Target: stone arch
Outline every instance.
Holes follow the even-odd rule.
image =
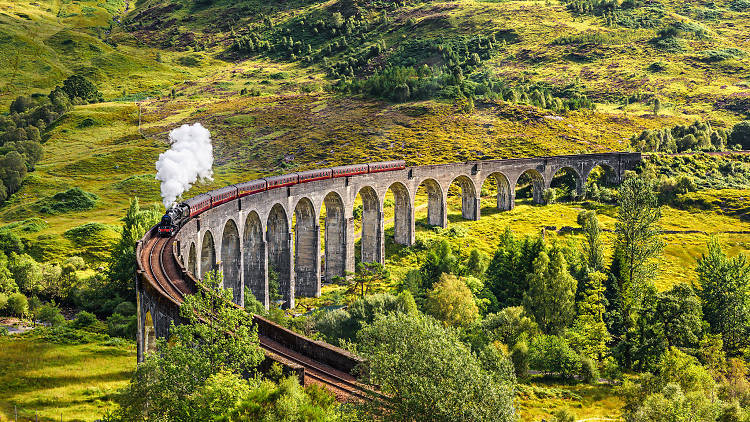
[[[514,199],[518,194],[519,183],[525,183],[525,178],[527,178],[532,190],[532,199],[535,204],[544,204],[543,196],[543,192],[545,185],[543,176],[535,169],[526,169],[518,178],[514,186]],[[515,198],[513,203],[515,204]]]
[[[375,190],[369,186],[365,186],[359,190],[358,194],[362,200],[362,208],[361,251],[361,262],[376,262],[383,263],[383,241],[382,234],[383,230],[382,223],[382,215],[379,198]]]
[[[213,236],[209,230],[206,230],[203,236],[201,249],[200,270],[200,279],[202,279],[207,272],[212,271],[216,269],[216,254]]]
[[[428,224],[433,226],[446,227],[447,225],[447,220],[446,207],[444,201],[443,191],[439,183],[433,179],[424,179],[418,186],[418,188],[424,186],[427,192],[428,198],[428,210],[427,215]]]
[[[143,332],[143,348],[144,354],[154,352],[156,349],[156,332],[151,312],[150,310],[146,312],[144,319]]]
[[[612,187],[618,184],[619,180],[618,174],[612,166],[605,162],[601,162],[595,164],[585,175],[585,184],[593,183],[595,179],[602,180],[601,184],[608,187]]]
[[[243,264],[244,286],[250,290],[257,300],[261,302],[267,309],[269,305],[267,272],[266,263],[266,244],[264,240],[262,223],[256,211],[251,211],[246,218],[243,234]]]
[[[232,289],[234,303],[243,306],[243,296],[241,266],[241,253],[239,232],[236,223],[230,218],[226,223],[222,234],[221,251],[221,266],[223,274],[223,283],[225,288]]]
[[[188,271],[197,277],[197,253],[195,243],[191,242],[188,255]]]
[[[469,220],[479,220],[480,216],[479,212],[480,212],[478,197],[474,183],[470,178],[464,175],[462,175],[455,178],[451,183],[449,187],[449,194],[451,190],[450,188],[455,184],[461,189],[461,202],[462,218]]]
[[[510,183],[506,175],[500,172],[495,172],[486,177],[481,187],[482,191],[488,183],[493,184],[496,188],[496,208],[501,211],[507,211],[512,209],[514,204],[513,202],[514,196],[511,191]]]
[[[320,295],[320,269],[319,260],[320,254],[318,217],[310,198],[300,198],[295,208],[294,248],[295,288],[295,295],[306,297],[316,297]]]
[[[345,210],[343,201],[340,195],[335,192],[329,192],[324,199],[325,210],[324,233],[325,278],[329,283],[336,277],[344,277],[346,273],[347,255],[347,221],[345,217]]]
[[[549,184],[549,188],[557,188],[566,185],[569,179],[573,177],[573,186],[570,186],[572,199],[577,199],[583,197],[584,187],[583,180],[579,172],[575,168],[568,166],[562,166],[557,168],[550,179]]]
[[[402,182],[395,182],[387,189],[393,194],[394,206],[394,242],[403,245],[411,245],[414,241],[414,219],[410,193],[407,187]]]
[[[291,249],[291,233],[286,212],[281,204],[276,203],[272,208],[269,214],[267,222],[266,238],[268,255],[269,274],[272,269],[277,272],[280,293],[288,308],[294,308],[294,282],[292,270]],[[269,297],[275,293],[269,291]],[[269,285],[270,283],[270,273],[269,275]]]

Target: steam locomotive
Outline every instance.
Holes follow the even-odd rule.
[[[324,169],[320,169],[269,177],[228,186],[191,198],[168,209],[157,227],[158,233],[162,236],[167,237],[171,236],[189,219],[211,208],[238,198],[273,189],[319,180],[352,176],[362,174],[401,170],[406,167],[405,161],[389,161],[364,164],[357,164]]]

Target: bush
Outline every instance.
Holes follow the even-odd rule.
[[[531,368],[544,372],[560,374],[564,378],[571,379],[576,375],[580,374],[581,370],[581,359],[570,347],[564,338],[553,335],[540,335],[533,339],[529,348],[529,364]]]
[[[738,123],[733,127],[730,137],[729,135],[729,144],[737,144],[741,145],[742,149],[750,149],[750,120],[745,120]]]
[[[3,314],[7,305],[8,300],[8,296],[4,293],[0,292],[0,314]]]
[[[529,367],[529,353],[527,344],[523,340],[516,343],[511,352],[511,360],[513,364],[516,376],[519,378],[525,377],[528,371]]]
[[[118,337],[130,339],[135,339],[137,327],[137,316],[135,315],[125,316],[119,313],[115,313],[107,318],[107,334],[112,337]]]
[[[96,316],[92,313],[85,311],[81,311],[76,317],[72,324],[73,328],[79,329],[89,327],[98,322]]]
[[[36,316],[39,321],[45,324],[49,325],[53,327],[59,326],[65,323],[65,319],[61,313],[59,308],[53,303],[51,303],[38,308],[40,309],[36,312]]]
[[[121,303],[114,308],[113,312],[125,316],[129,316],[136,315],[137,311],[136,306],[131,302],[127,301]]]
[[[581,357],[581,376],[584,382],[591,384],[597,383],[600,376],[597,366],[596,362],[592,359],[588,357]]]
[[[53,215],[73,211],[82,211],[91,209],[95,206],[98,199],[97,195],[83,191],[82,189],[75,187],[63,192],[57,193],[51,197],[45,198],[37,202],[40,212]]]
[[[28,311],[28,301],[25,295],[21,293],[14,293],[9,296],[6,307],[8,314],[21,318],[27,315]]]

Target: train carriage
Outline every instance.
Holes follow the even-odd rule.
[[[353,165],[339,166],[331,168],[332,176],[333,178],[341,177],[345,177],[368,173],[369,169],[367,164],[355,164]]]
[[[393,161],[381,162],[372,163],[368,164],[369,169],[369,173],[383,172],[385,171],[400,170],[405,168],[405,161],[401,160],[397,161]]]
[[[188,205],[191,218],[205,211],[211,207],[211,196],[207,194],[202,194],[195,197],[189,199],[184,203]]]
[[[264,178],[267,183],[267,189],[271,189],[283,187],[293,185],[298,183],[299,179],[298,172],[290,174],[275,176]]]
[[[311,170],[298,173],[299,179],[299,183],[309,182],[319,180],[328,179],[332,177],[332,169],[317,169],[315,170]]]
[[[237,196],[242,197],[264,191],[267,189],[267,184],[265,179],[256,180],[240,183],[235,185],[238,191]]]
[[[232,185],[226,187],[215,190],[208,193],[211,197],[212,202],[210,206],[214,207],[230,201],[237,198],[237,190],[236,186]]]

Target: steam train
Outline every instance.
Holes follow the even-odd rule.
[[[400,170],[406,168],[405,161],[389,161],[364,164],[357,164],[324,169],[320,169],[269,177],[228,186],[191,198],[168,209],[157,227],[158,233],[162,236],[167,237],[171,236],[189,219],[211,208],[235,199],[265,191],[318,180],[353,176],[363,174]]]

